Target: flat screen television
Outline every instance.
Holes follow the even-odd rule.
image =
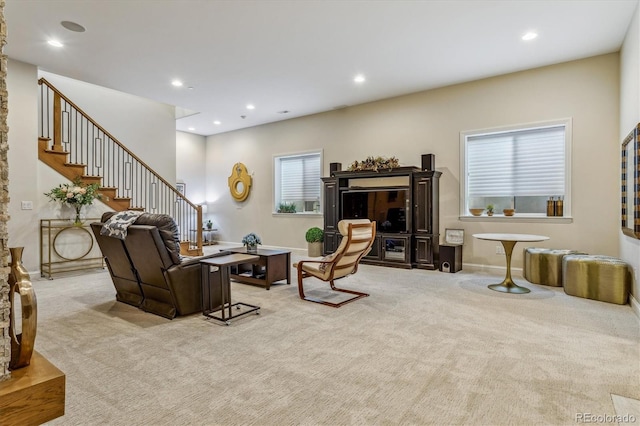
[[[410,232],[407,228],[406,213],[406,208],[409,204],[409,193],[408,188],[368,188],[364,189],[351,189],[342,192],[341,209],[341,219],[354,219],[367,218],[372,221],[376,221],[377,230],[381,232],[400,233]]]

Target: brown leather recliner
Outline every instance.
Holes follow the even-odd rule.
[[[129,304],[128,300],[136,301],[136,290],[131,284],[131,280],[123,281],[123,272],[129,267],[136,278],[141,298],[138,306],[144,310],[170,319],[178,315],[186,315],[202,311],[201,268],[199,262],[203,257],[183,261],[179,253],[180,248],[176,223],[169,215],[143,213],[127,230],[127,236],[125,241],[100,235],[100,231],[104,222],[115,213],[109,212],[103,215],[100,223],[92,223],[91,226],[109,268],[117,292],[116,299]]]
[[[116,292],[116,299],[121,302],[129,304],[138,307],[142,304],[144,298],[140,286],[138,278],[131,262],[121,240],[100,235],[102,223],[92,223],[91,227],[104,258],[106,264],[110,273]]]

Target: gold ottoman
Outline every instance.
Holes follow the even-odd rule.
[[[620,259],[614,257],[595,255],[566,255],[563,260],[563,281],[565,293],[574,296],[612,303],[621,304],[626,304],[631,280],[631,270],[627,263]]]
[[[562,260],[565,255],[574,254],[584,254],[573,250],[567,250],[536,248],[530,247],[524,249],[523,277],[527,280],[532,283],[554,286],[558,287],[563,285],[562,274]]]

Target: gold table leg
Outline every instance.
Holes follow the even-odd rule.
[[[501,241],[505,251],[506,261],[506,277],[501,283],[497,284],[493,284],[488,286],[490,289],[501,292],[519,294],[529,293],[530,291],[528,288],[522,287],[515,284],[511,277],[511,262],[512,252],[515,245],[518,241]]]

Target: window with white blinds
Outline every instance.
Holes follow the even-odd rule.
[[[321,152],[314,152],[301,154],[281,156],[274,156],[275,184],[275,211],[277,212],[282,204],[295,205],[295,212],[319,212],[321,192]]]
[[[568,214],[569,160],[570,135],[569,120],[533,127],[498,131],[468,132],[462,134],[461,140],[464,156],[464,187],[465,203],[460,214],[468,215],[468,208],[484,208],[489,204],[494,204],[500,212],[505,208],[515,208],[518,214],[541,214],[545,212],[546,202],[551,197],[564,199],[565,210]]]

